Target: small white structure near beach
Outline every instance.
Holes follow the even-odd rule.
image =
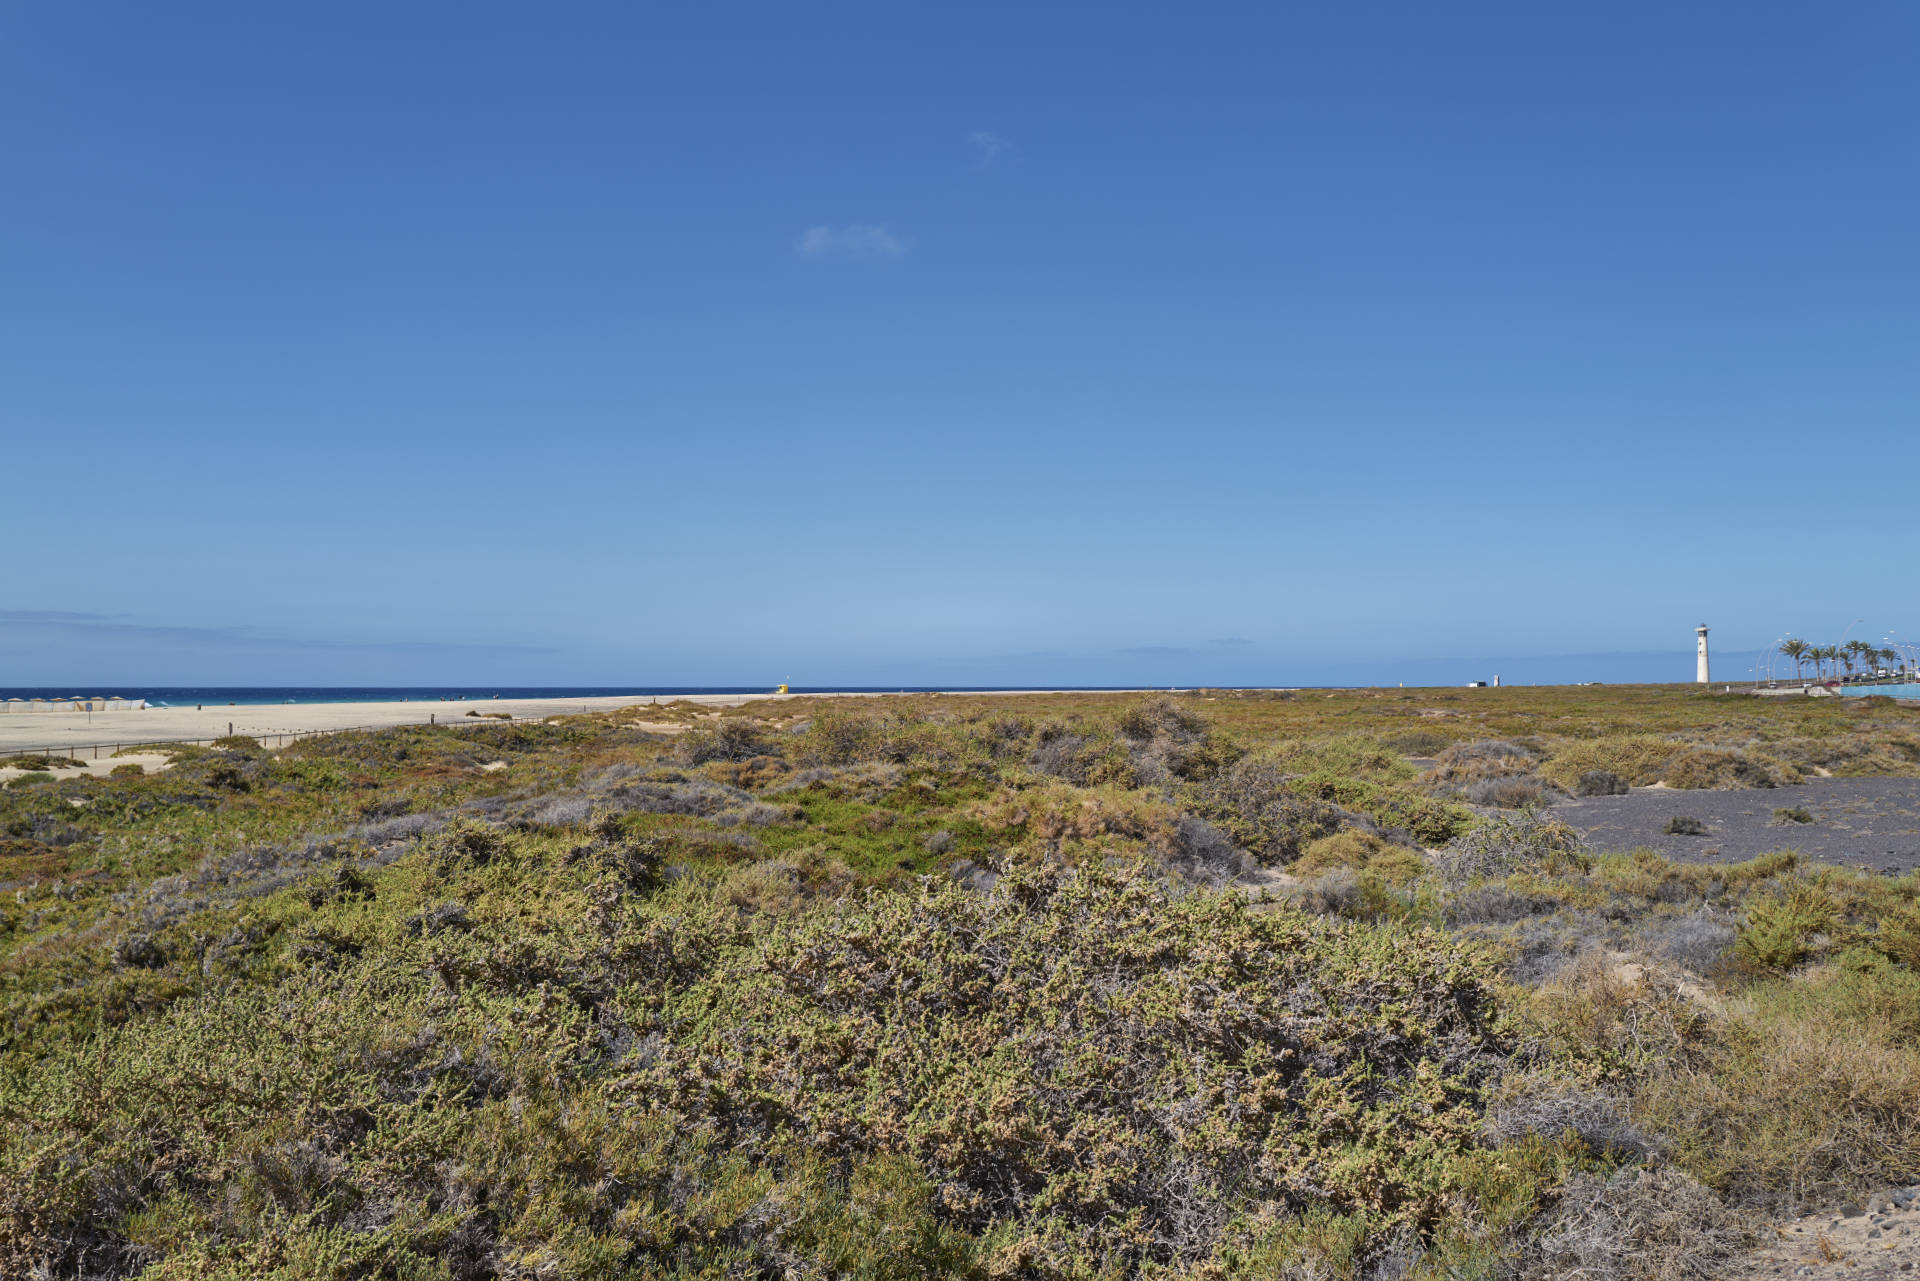
[[[0,704],[0,714],[46,712],[95,712],[141,710],[147,707],[147,700],[122,698],[117,696],[71,696],[66,698],[36,699],[9,698]]]

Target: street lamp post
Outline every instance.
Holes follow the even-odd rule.
[[[1776,684],[1776,674],[1775,663],[1783,657],[1781,653],[1780,646],[1787,638],[1788,633],[1782,633],[1768,650],[1767,680],[1770,688]]]

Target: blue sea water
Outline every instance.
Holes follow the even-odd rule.
[[[486,699],[544,699],[589,697],[627,697],[646,698],[698,694],[768,693],[770,686],[704,687],[633,687],[611,686],[560,687],[474,686],[432,687],[176,687],[129,685],[104,685],[85,688],[53,687],[0,687],[0,702],[8,698],[41,699],[80,697],[111,697],[145,700],[154,705],[249,705],[360,702],[429,702]],[[793,693],[869,693],[934,692],[936,687],[795,687]],[[969,687],[937,687],[942,692],[966,692]],[[973,687],[977,689],[1004,689],[1008,686]]]
[[[1920,683],[1905,683],[1907,684],[1860,686],[1843,688],[1842,693],[1848,696],[1862,696],[1883,695],[1892,697],[1909,699],[1920,698]]]

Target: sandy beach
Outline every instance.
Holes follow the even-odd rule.
[[[550,716],[604,711],[647,703],[650,699],[627,695],[591,698],[522,699],[479,699],[466,701],[358,702],[254,705],[214,704],[117,712],[73,713],[15,713],[0,716],[0,754],[43,749],[57,754],[98,744],[129,744],[217,737],[232,732],[257,738],[330,732],[344,729],[426,723],[432,718],[444,723],[471,723],[466,712],[509,713],[516,720],[537,720]],[[732,706],[774,696],[765,694],[661,696],[662,703],[676,697],[705,705]]]

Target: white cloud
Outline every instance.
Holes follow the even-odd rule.
[[[990,132],[984,131],[976,131],[968,134],[968,140],[979,152],[982,166],[992,165],[999,157],[1014,150],[1012,144],[1006,140]]]
[[[910,242],[881,225],[852,224],[838,228],[822,225],[806,229],[797,242],[798,253],[807,258],[871,262],[892,260],[904,255],[910,246]]]

